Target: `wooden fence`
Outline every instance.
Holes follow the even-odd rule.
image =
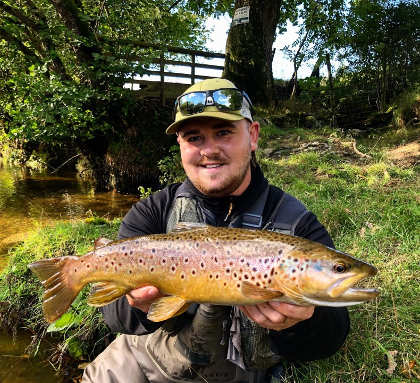
[[[221,65],[205,64],[197,62],[197,57],[202,57],[210,59],[214,58],[225,59],[225,54],[196,50],[167,46],[164,47],[156,45],[138,42],[134,43],[138,48],[154,48],[159,56],[151,60],[151,64],[156,64],[157,69],[145,69],[143,74],[159,76],[157,80],[149,79],[128,79],[126,84],[131,84],[132,90],[134,84],[138,84],[141,90],[146,90],[145,94],[149,96],[159,96],[163,105],[167,97],[169,88],[185,89],[190,84],[194,84],[198,80],[208,79],[217,76],[209,76],[197,73],[197,69],[205,69],[222,71],[225,67]],[[190,57],[190,61],[171,59],[165,58],[165,53],[180,54]],[[189,84],[184,84],[169,82],[165,82],[165,77],[184,79],[189,79]],[[190,68],[190,73],[183,73],[176,69],[181,66]],[[173,71],[169,71],[164,67],[170,65],[175,67]],[[131,57],[134,61],[137,57]]]

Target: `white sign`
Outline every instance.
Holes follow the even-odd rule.
[[[249,16],[250,6],[246,6],[246,7],[237,8],[235,11],[232,22],[232,26],[238,25],[240,24],[249,23]]]

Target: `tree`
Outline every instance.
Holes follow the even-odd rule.
[[[125,79],[135,73],[141,73],[143,65],[148,63],[150,54],[129,42],[133,40],[141,40],[157,44],[169,44],[197,48],[205,42],[206,35],[203,31],[204,13],[195,14],[192,10],[199,3],[194,1],[144,0],[105,0],[101,2],[90,0],[23,0],[15,4],[5,0],[0,1],[0,126],[10,139],[36,144],[46,144],[50,146],[73,145],[89,159],[98,190],[109,188],[112,168],[116,163],[108,157],[111,142],[120,140],[128,132],[137,130],[139,102],[131,92],[123,88]],[[202,2],[212,13],[217,8],[209,1]],[[139,57],[138,61],[131,60],[133,56]],[[125,173],[117,170],[116,175]],[[147,125],[154,125],[148,120]]]
[[[273,83],[272,64],[274,53],[272,48],[278,26],[284,24],[291,13],[292,9],[291,5],[295,1],[287,2],[276,0],[235,0],[235,10],[245,6],[250,6],[249,17],[250,22],[232,26],[229,32],[226,47],[226,58],[223,76],[231,80],[240,88],[245,89],[255,103],[270,104],[272,100],[272,87]]]
[[[385,110],[386,106],[390,99],[403,89],[410,86],[419,81],[418,70],[420,58],[418,40],[419,42],[420,9],[416,3],[409,1],[361,0],[351,2],[350,10],[346,25],[348,40],[347,49],[345,57],[350,62],[352,73],[358,73],[359,81],[368,86],[376,88],[379,110]]]

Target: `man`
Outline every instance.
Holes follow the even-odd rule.
[[[146,315],[153,300],[161,296],[157,288],[150,285],[135,289],[117,301],[103,308],[104,319],[113,331],[131,335],[121,335],[85,370],[83,382],[239,382],[271,382],[281,375],[281,360],[300,361],[319,359],[334,354],[344,341],[350,325],[346,308],[304,307],[278,302],[270,302],[236,308],[208,305],[201,305],[163,323],[148,322]],[[240,227],[283,231],[333,246],[331,239],[325,229],[301,203],[283,191],[268,184],[255,160],[260,126],[251,116],[251,102],[245,93],[237,89],[233,83],[224,79],[209,79],[193,85],[176,100],[176,121],[168,127],[167,133],[177,135],[182,162],[187,178],[184,183],[171,185],[134,205],[123,220],[119,233],[120,238],[172,231],[179,222],[194,222],[219,226]]]

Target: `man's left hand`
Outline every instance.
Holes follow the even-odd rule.
[[[273,330],[280,331],[293,326],[299,322],[311,318],[314,311],[314,306],[299,306],[281,302],[272,301],[255,305],[239,306],[239,309],[252,320],[262,327]]]

